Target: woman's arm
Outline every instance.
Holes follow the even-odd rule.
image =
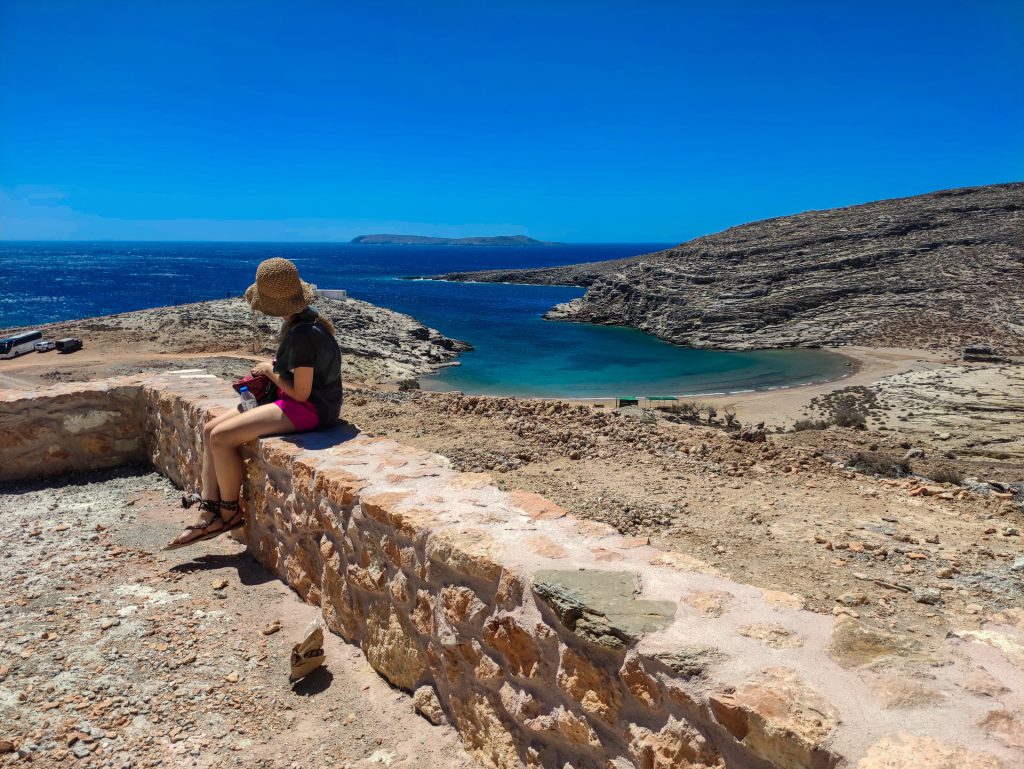
[[[277,386],[283,392],[293,399],[299,402],[307,401],[311,393],[314,367],[298,367],[293,370],[293,379],[289,382],[273,370],[273,364],[269,362],[260,362],[251,370],[254,375],[261,374],[268,376]]]

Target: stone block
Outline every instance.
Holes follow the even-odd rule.
[[[533,635],[519,623],[514,616],[505,614],[490,618],[484,625],[483,640],[486,647],[498,653],[506,662],[509,671],[512,675],[527,678],[540,677],[544,668],[544,657],[541,649]]]
[[[534,575],[533,591],[538,598],[549,607],[568,630],[585,641],[617,650],[636,644],[645,634],[668,627],[675,615],[675,604],[667,601],[653,601],[635,598],[638,591],[638,577],[632,572],[581,570],[541,570]]]
[[[441,590],[440,597],[440,605],[443,610],[445,619],[451,624],[471,623],[481,619],[488,607],[479,599],[474,591],[468,587],[453,585],[448,585]]]
[[[569,554],[565,547],[544,536],[536,536],[528,539],[527,543],[530,549],[536,554],[544,558],[555,560],[568,558]]]
[[[776,623],[755,623],[737,627],[737,633],[742,636],[754,639],[774,649],[781,649],[796,648],[803,645],[803,640],[796,634],[783,626]]]
[[[418,687],[428,670],[426,659],[408,619],[403,616],[387,601],[379,601],[371,608],[366,619],[366,631],[362,647],[369,663],[395,686],[411,691]]]
[[[307,537],[303,537],[296,544],[293,550],[286,555],[283,567],[283,576],[286,582],[290,586],[307,602],[319,604],[319,600],[314,600],[310,593],[313,589],[319,598],[321,578],[324,565],[321,559],[319,541],[315,541]]]
[[[313,496],[328,497],[337,504],[343,507],[353,506],[365,483],[349,472],[323,463],[318,467],[313,479]]]
[[[840,664],[848,668],[867,666],[892,658],[901,658],[908,661],[925,660],[929,659],[920,643],[915,639],[868,625],[846,615],[841,615],[834,620],[831,640],[827,649],[830,655]]]
[[[510,611],[522,605],[524,594],[524,587],[523,580],[513,572],[506,568],[502,570],[495,596],[495,603],[499,609]]]
[[[525,769],[525,763],[518,750],[510,728],[505,722],[502,708],[494,693],[481,691],[474,691],[463,694],[450,696],[450,703],[453,721],[459,731],[466,748],[480,764],[488,769]]]
[[[829,742],[839,722],[839,715],[835,708],[818,693],[805,685],[791,669],[771,668],[753,677],[734,690],[722,690],[710,696],[709,703],[715,719],[753,754],[777,769],[823,769],[834,765],[839,759],[828,750]]]
[[[858,762],[856,769],[1011,769],[994,756],[981,752],[970,751],[959,746],[928,737],[921,737],[902,733],[897,736],[883,738],[870,747],[865,757]]]
[[[359,501],[362,511],[370,518],[390,527],[396,527],[399,505],[410,498],[412,492],[404,491],[395,491],[391,492],[384,492],[361,497]]]
[[[458,530],[444,530],[429,537],[426,547],[426,555],[430,560],[443,566],[458,574],[474,578],[497,585],[503,569],[499,563],[500,549],[489,534],[482,529],[470,528]]]
[[[921,680],[900,675],[892,674],[868,675],[866,680],[868,685],[874,693],[882,707],[886,709],[906,709],[936,704],[945,700],[944,694]]]
[[[508,499],[511,504],[522,511],[533,520],[552,520],[562,518],[567,515],[567,511],[544,497],[536,493],[516,490],[508,493]]]
[[[718,755],[699,731],[689,723],[670,716],[664,726],[657,731],[634,724],[629,725],[629,747],[635,762],[637,769],[724,769],[725,764],[722,758]]]
[[[1007,710],[995,710],[989,712],[982,720],[980,724],[985,731],[991,734],[1010,747],[1024,750],[1024,719],[1019,712],[1011,712]],[[1021,758],[1024,764],[1024,753]]]
[[[587,655],[575,651],[570,648],[564,648],[561,655],[560,664],[556,679],[559,687],[580,704],[584,711],[610,724],[617,722],[622,705],[622,695],[617,680],[603,668],[593,663]]]
[[[620,679],[630,693],[646,706],[650,708],[659,708],[663,699],[661,689],[655,678],[648,674],[639,655],[634,650],[627,653],[622,667],[619,672]]]
[[[388,583],[388,591],[391,597],[393,603],[404,611],[411,598],[408,579],[402,571],[397,571]]]
[[[691,591],[681,597],[681,601],[707,617],[717,617],[721,615],[728,604],[733,598],[732,594],[721,590]]]
[[[435,625],[435,599],[427,590],[417,590],[415,605],[411,613],[411,621],[414,627],[422,636],[431,637],[434,635]]]
[[[533,731],[559,737],[578,747],[597,749],[603,747],[600,738],[584,716],[567,709],[563,706],[559,706],[549,712],[524,721],[524,726]]]
[[[543,708],[543,703],[529,691],[506,682],[501,686],[498,694],[503,707],[510,716],[519,724],[525,724],[528,720],[536,718],[541,715]]]

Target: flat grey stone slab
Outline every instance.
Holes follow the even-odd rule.
[[[566,628],[582,639],[592,643],[614,649],[635,645],[646,634],[667,627],[675,617],[676,607],[673,602],[636,599],[640,589],[639,576],[632,572],[620,571],[582,570],[541,570],[534,575],[533,588],[535,595],[550,607]]]

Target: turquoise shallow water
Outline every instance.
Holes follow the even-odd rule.
[[[460,356],[461,364],[420,380],[429,389],[458,389],[469,393],[575,397],[693,394],[771,388],[836,378],[847,371],[845,358],[823,351],[799,350],[728,352],[692,350],[669,345],[636,330],[544,321],[540,315],[555,304],[583,294],[579,288],[410,281],[399,277],[475,269],[546,266],[624,257],[656,250],[667,244],[579,244],[545,247],[428,247],[327,244],[211,243],[0,243],[0,264],[5,278],[0,289],[0,328],[36,324],[237,295],[251,282],[258,262],[273,255],[295,260],[304,278],[324,288],[346,288],[351,296],[409,314],[452,337],[470,341],[476,349]]]

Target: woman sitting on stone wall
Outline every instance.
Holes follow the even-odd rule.
[[[199,517],[165,548],[174,549],[214,537],[245,524],[238,502],[243,474],[243,462],[238,450],[243,444],[263,436],[309,431],[338,423],[342,401],[340,352],[330,320],[322,317],[310,306],[314,292],[313,287],[300,280],[296,266],[284,258],[271,258],[259,264],[255,283],[246,291],[245,298],[254,310],[284,318],[275,361],[258,363],[251,372],[267,376],[278,388],[278,400],[244,411],[231,410],[212,419],[204,426],[201,492],[183,498],[183,506],[199,503]]]

